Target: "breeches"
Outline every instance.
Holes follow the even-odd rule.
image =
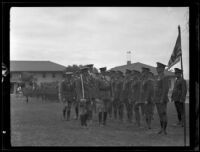
[[[157,111],[161,122],[162,121],[166,121],[167,123],[167,103],[166,102],[164,103],[156,103],[156,105]]]

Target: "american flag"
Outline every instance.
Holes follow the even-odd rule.
[[[175,46],[170,59],[168,63],[167,69],[169,70],[170,68],[178,62],[180,61],[182,53],[181,45],[181,41],[180,30],[179,31],[179,32],[176,42]],[[178,28],[180,29],[180,27]]]

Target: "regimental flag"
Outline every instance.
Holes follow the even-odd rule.
[[[180,61],[182,53],[181,44],[180,27],[179,26],[179,32],[176,42],[175,46],[170,59],[168,63],[167,69],[169,69],[178,62]]]

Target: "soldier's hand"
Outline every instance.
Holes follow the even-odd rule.
[[[149,101],[145,101],[145,104],[149,103],[147,102]]]

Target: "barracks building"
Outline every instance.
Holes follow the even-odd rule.
[[[36,84],[39,85],[42,83],[47,82],[60,82],[63,78],[63,72],[66,68],[65,66],[49,61],[10,61],[10,88],[11,94],[16,93],[16,90],[18,86],[21,81],[21,77],[23,72],[31,73],[33,76]]]

